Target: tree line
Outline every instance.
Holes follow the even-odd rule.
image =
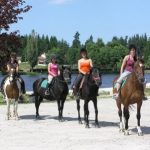
[[[128,46],[131,44],[136,44],[137,48],[138,57],[144,57],[146,67],[150,69],[150,38],[145,34],[141,35],[137,34],[131,37],[125,36],[127,37],[118,37],[114,36],[110,42],[104,43],[103,38],[98,38],[95,42],[92,35],[87,39],[85,43],[81,43],[80,38],[80,33],[78,32],[75,33],[74,38],[71,44],[64,40],[58,40],[56,36],[52,36],[50,37],[46,35],[39,36],[34,30],[28,35],[20,36],[17,31],[9,33],[10,25],[19,21],[17,20],[23,19],[20,14],[28,12],[33,6],[26,5],[24,0],[4,0],[0,2],[0,60],[0,70],[4,70],[9,59],[10,54],[12,51],[17,53],[17,55],[22,57],[22,61],[29,62],[32,70],[37,63],[37,59],[39,55],[45,52],[47,55],[47,63],[50,59],[51,55],[56,54],[58,58],[58,64],[68,64],[72,66],[77,66],[77,61],[80,57],[79,52],[81,47],[86,47],[87,51],[88,51],[88,55],[93,61],[94,66],[106,70],[115,71],[119,70],[123,58],[128,52]]]
[[[58,40],[56,36],[52,36],[50,37],[43,35],[41,36],[38,34],[33,30],[30,35],[27,35],[20,37],[21,43],[22,46],[16,51],[18,55],[22,56],[22,61],[28,61],[30,64],[32,68],[37,64],[37,59],[40,54],[45,53],[46,53],[47,57],[47,62],[49,62],[51,55],[55,54],[57,56],[59,65],[60,64],[68,64],[74,67],[77,63],[77,61],[80,57],[79,52],[81,48],[82,47],[86,47],[87,51],[88,51],[88,55],[93,61],[94,66],[99,68],[101,69],[113,71],[118,71],[121,65],[122,61],[124,57],[128,52],[128,46],[131,44],[135,44],[137,48],[137,51],[138,57],[144,57],[146,67],[150,69],[150,38],[145,34],[141,35],[137,34],[131,37],[118,37],[114,36],[110,42],[104,43],[103,38],[98,38],[95,42],[92,35],[88,38],[84,44],[81,44],[80,37],[80,33],[78,32],[75,33],[74,38],[70,46],[67,42],[68,41],[62,40]]]

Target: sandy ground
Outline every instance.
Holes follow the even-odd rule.
[[[99,99],[98,103],[100,128],[96,128],[93,126],[94,116],[94,110],[92,102],[89,103],[90,109],[90,128],[88,129],[83,125],[78,124],[77,118],[76,101],[66,101],[64,109],[64,122],[58,122],[57,117],[57,103],[42,103],[40,109],[41,120],[35,120],[35,109],[34,104],[19,104],[19,109],[18,111],[20,116],[20,120],[12,120],[6,121],[5,118],[6,109],[6,105],[0,106],[0,150],[63,150],[124,150],[149,150],[150,148],[150,100],[144,102],[142,108],[142,117],[141,122],[142,128],[144,135],[140,137],[137,135],[136,124],[136,107],[130,111],[130,119],[129,123],[130,129],[130,135],[126,137],[123,133],[119,133],[118,123],[119,119],[117,113],[117,109],[115,103],[115,101],[110,98],[103,99]],[[83,109],[80,110],[83,117]],[[83,100],[81,103],[82,109],[83,107]]]

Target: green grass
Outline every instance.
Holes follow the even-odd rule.
[[[148,96],[150,96],[150,88],[146,88],[145,90],[145,94]]]
[[[19,70],[20,70],[24,72],[29,72],[30,71],[30,67],[29,63],[23,62],[19,64]]]

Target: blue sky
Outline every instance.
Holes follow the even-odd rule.
[[[150,4],[150,0],[26,0],[26,4],[32,5],[33,8],[28,12],[23,15],[24,19],[19,21],[18,23],[11,26],[11,30],[20,30],[20,35],[30,34],[33,28],[38,34],[43,35],[41,34],[52,36],[56,36],[58,40],[65,39],[70,45],[77,30],[80,34],[80,39],[83,44],[92,34],[95,42],[99,38],[103,39],[105,43],[111,40],[113,36],[131,36],[138,33],[139,35],[146,33],[149,37],[150,33],[150,10],[149,8]]]

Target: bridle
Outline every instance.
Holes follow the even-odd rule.
[[[139,60],[138,62],[139,63],[135,65],[140,65],[135,67],[140,67],[140,71],[138,71],[134,70],[135,76],[136,74],[137,79],[139,82],[139,83],[143,84],[144,80],[145,80],[143,71],[144,69],[144,67],[143,62],[142,64]]]

